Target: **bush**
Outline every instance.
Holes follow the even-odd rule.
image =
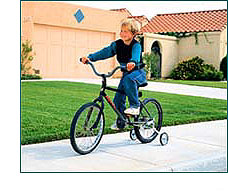
[[[28,73],[31,68],[30,63],[31,65],[32,60],[34,59],[34,55],[32,46],[30,41],[26,40],[26,41],[22,43],[21,56],[21,73],[22,75]]]
[[[222,60],[220,64],[220,71],[222,71],[224,75],[224,79],[227,80],[227,54]]]
[[[158,56],[156,54],[152,53],[145,53],[142,58],[143,59],[143,63],[145,63],[146,64],[145,71],[146,69],[147,79],[151,79],[152,77],[157,78],[159,77],[159,73],[157,68]]]
[[[27,80],[36,79],[40,79],[42,78],[38,75],[26,74],[22,74],[21,79],[22,80]]]
[[[177,67],[173,69],[170,75],[171,78],[178,80],[216,80],[218,81],[223,79],[223,73],[219,71],[217,71],[213,65],[209,64],[204,64],[204,60],[197,56],[187,60],[183,61],[177,64]]]
[[[202,65],[203,71],[203,73],[199,76],[199,80],[213,80],[217,81],[215,80],[219,81],[223,79],[223,73],[221,71],[217,71],[213,65],[205,64]]]
[[[36,74],[39,74],[39,70],[33,69],[31,69],[31,64],[34,58],[35,54],[33,51],[33,47],[32,46],[31,41],[26,40],[26,41],[22,43],[21,54],[21,80],[37,79],[41,79],[42,78],[38,75]],[[31,74],[32,72],[33,70],[35,74]]]

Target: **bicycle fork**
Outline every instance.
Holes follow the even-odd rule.
[[[89,110],[89,112],[87,114],[84,126],[84,130],[87,130],[88,123],[91,117],[91,115],[93,111],[93,107],[92,106]]]

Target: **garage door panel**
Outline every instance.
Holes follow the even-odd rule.
[[[98,49],[96,48],[101,48],[101,37],[100,32],[96,32],[90,31],[88,34],[88,44],[89,48],[94,48]]]
[[[56,43],[61,44],[62,40],[62,31],[55,29],[50,29],[50,37],[51,43]]]
[[[39,26],[37,27],[36,27],[34,31],[34,35],[35,43],[44,43],[46,42],[48,38],[47,35],[48,37],[47,33],[47,29],[43,28]]]
[[[70,28],[65,28],[43,25],[35,24],[34,31],[35,43],[35,47],[37,55],[37,66],[42,72],[42,76],[45,78],[94,78],[96,77],[89,66],[83,65],[78,61],[81,56],[86,56],[90,53],[94,52],[110,44],[110,42],[114,40],[114,33],[97,32],[93,31],[72,29]],[[99,70],[105,72],[110,71],[110,65],[114,62],[113,58],[106,61],[98,62],[99,66],[98,65]]]
[[[64,73],[70,72],[71,71],[75,69],[76,63],[76,58],[74,57],[76,52],[76,48],[73,46],[66,46],[68,47],[64,47],[63,50],[63,62],[64,64],[62,65],[63,69],[62,69]]]
[[[75,39],[76,41],[76,34],[75,32],[71,30],[72,31],[68,30],[65,30],[67,31],[63,31],[62,36],[63,43],[66,45],[73,46],[75,46],[76,42]]]
[[[79,61],[79,58],[83,56],[87,56],[90,52],[89,49],[84,47],[85,48],[81,48],[76,46],[76,51],[75,55],[76,61]]]
[[[46,71],[46,67],[47,61],[46,63],[47,57],[47,48],[46,44],[44,44],[36,43],[34,47],[34,49],[36,52],[36,54],[33,61],[33,68],[39,70],[40,70],[40,72],[41,76],[45,76]]]
[[[87,47],[88,39],[88,31],[78,30],[76,30],[76,46],[82,48],[83,48]]]
[[[61,73],[62,69],[61,70],[62,58],[62,47],[57,45],[51,45],[50,48],[50,56],[49,54],[50,60],[50,65],[48,70],[49,74],[53,74],[52,75]]]
[[[76,77],[78,78],[83,77],[83,78],[94,77],[92,70],[90,67],[90,66],[82,64],[79,60],[82,56],[87,56],[89,52],[90,53],[88,48],[78,48],[77,46],[76,50],[76,54],[75,59],[76,57],[75,64],[76,64],[74,68],[75,76]]]
[[[110,45],[110,44],[114,39],[115,38],[114,34],[109,34],[102,32],[101,35],[101,44],[102,44],[106,46]]]

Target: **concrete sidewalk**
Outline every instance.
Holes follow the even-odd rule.
[[[82,156],[75,153],[71,147],[69,140],[64,140],[46,143],[21,146],[21,172],[182,172],[186,171],[203,172],[227,172],[227,120],[220,120],[222,121],[217,121],[198,123],[168,127],[164,127],[163,130],[169,133],[170,140],[168,145],[162,147],[159,143],[158,138],[150,144],[142,144],[137,140],[132,142],[129,137],[129,132],[109,135],[104,135],[99,146],[90,154]]]
[[[196,86],[177,84],[168,83],[156,82],[148,81],[148,86],[139,89],[144,90],[146,90],[159,92],[163,92],[175,94],[189,95],[192,96],[199,96],[203,97],[227,100],[227,89],[214,88],[208,87]],[[79,82],[102,85],[101,84],[102,79],[44,79],[35,81],[62,81]],[[109,78],[108,80],[107,78],[107,85],[110,86],[118,86],[120,79],[113,79]]]

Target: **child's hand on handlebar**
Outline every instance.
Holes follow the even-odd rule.
[[[82,57],[80,60],[83,64],[87,64],[89,61],[90,60],[86,57]]]
[[[135,63],[134,62],[131,62],[127,63],[127,71],[130,71],[134,69],[135,65]]]

